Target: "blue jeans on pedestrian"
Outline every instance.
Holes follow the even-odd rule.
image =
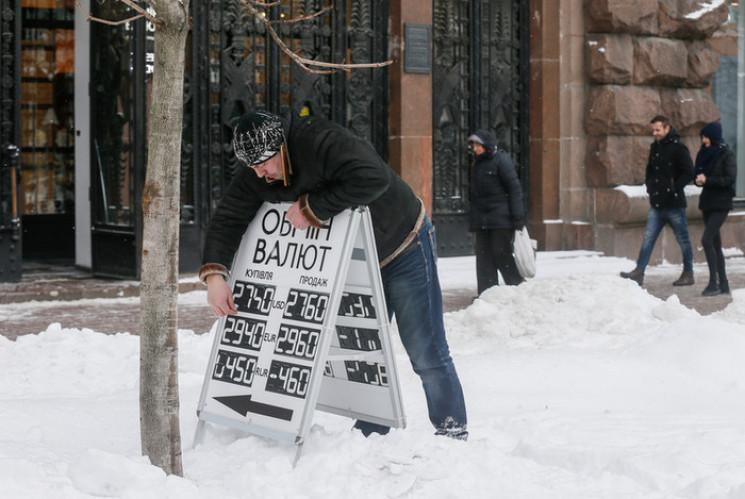
[[[647,223],[643,239],[642,245],[640,249],[636,267],[643,272],[648,264],[656,241],[665,224],[669,224],[673,231],[682,253],[684,271],[688,271],[693,272],[693,252],[688,230],[686,212],[685,208],[664,208],[662,209],[651,207],[648,214]]]
[[[414,371],[421,379],[428,406],[429,418],[439,434],[466,438],[467,418],[462,388],[450,354],[444,325],[442,295],[436,265],[437,254],[434,227],[426,216],[424,222],[412,244],[401,254],[381,269],[384,292],[390,319],[395,315],[400,337],[409,357]],[[358,420],[354,427],[361,429],[366,436],[371,432],[386,433],[389,428]]]

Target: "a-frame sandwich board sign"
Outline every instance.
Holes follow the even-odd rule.
[[[350,208],[330,219],[323,228],[294,229],[286,218],[290,203],[264,203],[245,233],[234,259],[229,282],[238,313],[220,318],[215,325],[215,337],[197,410],[199,420],[194,441],[195,445],[201,442],[205,421],[292,443],[297,446],[296,460],[300,455],[315,409],[397,428],[405,427],[405,421],[370,213],[366,207]]]

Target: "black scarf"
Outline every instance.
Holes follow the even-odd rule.
[[[696,157],[694,171],[696,175],[702,173],[708,176],[719,158],[724,149],[722,146],[717,145],[713,145],[709,147],[702,145]]]

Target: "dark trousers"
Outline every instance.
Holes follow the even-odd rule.
[[[479,294],[491,286],[498,285],[498,272],[502,274],[504,280],[507,285],[517,285],[525,281],[517,270],[513,254],[514,229],[492,229],[475,231],[475,240],[477,283]]]
[[[717,282],[717,275],[719,283],[726,283],[727,279],[720,230],[728,215],[728,211],[720,210],[714,211],[703,211],[703,218],[705,226],[701,241],[706,257],[709,270],[710,282]]]

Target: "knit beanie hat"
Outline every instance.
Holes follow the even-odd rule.
[[[713,122],[705,125],[701,131],[701,135],[705,136],[715,143],[723,144],[722,129],[721,123]]]
[[[278,116],[265,111],[253,111],[243,115],[234,129],[233,140],[233,149],[238,159],[250,167],[260,164],[268,160],[278,153],[285,140],[282,124]]]

